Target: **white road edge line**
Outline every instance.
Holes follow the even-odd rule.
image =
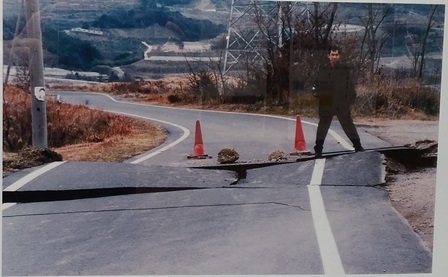
[[[3,190],[9,192],[16,191],[34,179],[43,174],[61,165],[67,161],[61,161],[59,162],[54,162],[47,165],[39,169],[34,171],[15,182]],[[3,203],[2,206],[2,210],[4,210],[16,204],[17,203]]]
[[[7,209],[15,205],[17,203],[3,203],[2,206],[2,211]]]
[[[325,275],[334,276],[343,276],[345,274],[341,259],[331,228],[326,212],[320,188],[322,181],[325,163],[325,159],[316,159],[310,183],[308,186],[312,216],[316,233]]]
[[[130,162],[132,164],[136,164],[144,161],[158,154],[159,154],[176,145],[185,139],[190,135],[190,131],[186,128],[177,124],[176,124],[169,122],[151,118],[137,115],[128,113],[118,112],[110,110],[105,110],[112,113],[113,113],[140,118],[158,122],[174,126],[175,127],[179,128],[184,132],[182,136],[180,138],[166,146],[153,152],[147,154],[135,160]]]

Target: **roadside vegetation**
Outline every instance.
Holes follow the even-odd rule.
[[[65,85],[52,85],[51,88],[57,90],[69,90],[91,91],[117,95],[137,101],[162,105],[231,111],[293,115],[299,114],[303,116],[317,117],[317,100],[311,92],[301,91],[291,95],[286,104],[280,104],[265,97],[251,95],[250,91],[244,95],[243,91],[251,89],[249,85],[236,78],[228,79],[227,95],[219,95],[219,84],[212,82],[208,76],[203,75],[194,80],[192,76],[178,77],[172,77],[156,80],[132,82],[105,83],[94,85],[69,86]],[[417,80],[410,78],[397,81],[385,78],[369,84],[360,84],[357,88],[357,98],[353,108],[353,117],[358,118],[417,119],[424,120],[433,120],[438,117],[440,102],[440,96],[437,91]]]
[[[55,30],[50,25],[43,29],[46,54],[45,64],[61,66],[68,69],[95,71],[108,76],[109,83],[90,85],[59,85],[55,83],[47,83],[48,90],[73,90],[99,92],[127,98],[128,100],[159,105],[217,110],[310,117],[317,118],[317,99],[312,95],[313,77],[319,66],[326,58],[326,50],[330,44],[344,45],[345,61],[358,71],[357,98],[353,108],[355,123],[359,119],[404,119],[437,120],[440,106],[440,91],[436,88],[441,79],[439,64],[432,65],[426,57],[426,53],[437,53],[441,51],[441,28],[434,30],[442,21],[442,8],[436,5],[428,5],[427,10],[421,12],[421,23],[410,28],[395,18],[406,18],[402,7],[385,4],[366,4],[358,24],[370,31],[356,35],[343,32],[344,22],[336,20],[341,3],[312,3],[309,13],[294,15],[285,3],[282,34],[288,34],[290,39],[283,39],[283,46],[278,41],[278,27],[259,17],[254,19],[263,35],[263,56],[260,63],[252,64],[253,53],[248,51],[241,57],[239,67],[225,75],[223,59],[217,62],[181,64],[166,62],[153,63],[149,68],[133,62],[142,58],[141,53],[145,50],[139,39],[126,36],[109,41],[91,39],[83,40]],[[19,169],[35,166],[58,159],[77,161],[122,161],[160,145],[167,137],[166,131],[149,123],[90,109],[83,105],[72,105],[60,103],[49,97],[47,103],[48,138],[50,153],[31,147],[31,121],[29,83],[29,75],[24,40],[16,39],[15,46],[17,64],[16,85],[7,85],[3,95],[3,174]],[[174,36],[173,41],[180,45],[187,36],[202,40],[202,29],[198,25],[204,24],[212,29],[213,35],[222,32],[222,26],[201,22],[192,23],[179,15],[168,20],[169,12],[157,13],[163,18],[150,18],[143,22],[142,11],[160,8],[148,1],[139,1],[140,9],[106,13],[92,22],[84,22],[83,28],[103,27],[107,29],[119,27],[130,31],[135,27],[147,27],[155,20],[159,26]],[[411,56],[412,68],[383,70],[380,64],[381,57],[393,51]],[[155,72],[161,76],[167,72],[163,68],[169,66],[186,74],[182,77],[165,77],[155,80],[133,81],[132,75],[138,76],[140,72]],[[4,36],[7,52],[13,47],[14,21],[6,22]],[[129,78],[119,78],[113,75],[110,66],[129,65],[124,70],[131,73]],[[412,202],[406,209],[406,218],[422,214],[419,206]],[[434,198],[419,195],[420,202],[433,205]],[[414,189],[409,186],[401,194],[415,195]],[[165,3],[188,2],[192,0],[166,0]],[[432,220],[424,226],[430,229],[432,242]],[[421,187],[427,190],[425,186],[434,182],[424,180]],[[414,228],[422,228],[421,224],[410,221]],[[129,19],[119,23],[120,17]],[[420,179],[414,175],[410,175],[410,179]],[[223,57],[222,53],[209,55]],[[393,34],[394,48],[390,45]],[[415,207],[410,213],[408,207]]]
[[[146,122],[91,109],[84,105],[72,105],[58,102],[49,96],[47,102],[48,148],[60,155],[63,160],[88,161],[123,161],[160,145],[167,137],[166,131],[159,127]],[[219,86],[212,82],[209,75],[195,75],[183,77],[173,77],[150,81],[106,83],[94,85],[49,85],[50,90],[71,90],[94,91],[124,97],[130,100],[159,105],[194,108],[269,114],[294,115],[298,114],[308,117],[317,117],[317,101],[310,92],[302,92],[291,96],[286,105],[260,97],[250,97],[239,93],[250,86],[235,78],[227,81],[234,85],[226,87],[231,96],[219,94]],[[439,94],[415,79],[402,80],[398,82],[385,79],[369,85],[358,85],[358,95],[353,111],[354,119],[373,119],[377,118],[433,120],[437,119],[440,104]],[[29,163],[31,148],[31,127],[30,94],[18,86],[7,86],[4,95],[3,124],[3,167],[4,171],[37,165]]]
[[[184,76],[141,81],[125,80],[94,85],[65,87],[54,84],[48,85],[49,89],[93,91],[123,96],[136,101],[162,105],[244,112],[317,117],[317,99],[312,95],[313,79],[320,65],[327,60],[326,54],[329,46],[335,44],[343,46],[342,54],[345,63],[350,64],[356,73],[358,96],[353,108],[353,117],[358,118],[421,119],[437,119],[440,103],[440,94],[435,88],[441,77],[436,65],[428,68],[425,57],[428,51],[439,51],[441,40],[434,28],[441,22],[441,8],[437,5],[429,5],[422,15],[418,30],[419,36],[406,37],[406,25],[391,20],[397,16],[405,16],[405,12],[386,4],[368,4],[359,9],[361,33],[344,32],[344,23],[336,20],[342,4],[334,3],[315,3],[307,7],[310,13],[303,13],[284,2],[281,8],[282,27],[280,31],[278,24],[256,12],[253,19],[265,43],[256,47],[261,58],[255,62],[253,51],[245,51],[233,70],[224,75],[223,58],[217,61],[184,63],[189,71]],[[49,147],[61,153],[65,158],[81,160],[115,160],[120,161],[149,149],[163,140],[166,135],[160,128],[135,120],[90,109],[84,106],[72,106],[49,99],[47,106],[48,134]],[[203,22],[191,25],[190,21],[179,15],[168,20],[169,10],[155,5],[146,6],[147,1],[143,1],[139,10],[111,12],[94,21],[91,26],[106,28],[124,28],[147,27],[154,24],[155,20],[182,38],[202,39],[193,35],[201,30],[200,25],[212,28],[212,38],[223,31],[223,27]],[[23,76],[19,81],[24,89],[8,86],[4,94],[3,135],[3,148],[5,152],[18,152],[31,145],[31,120],[27,70],[21,70]],[[79,60],[80,64],[91,67],[97,59],[102,59],[100,52],[86,42],[44,28],[44,39],[48,36],[47,51],[59,49],[61,40],[82,49],[75,53],[64,48],[61,54],[67,53],[67,61]],[[412,50],[412,69],[405,72],[384,72],[380,64],[381,56],[385,54],[391,37],[394,33],[404,44],[399,47]],[[148,22],[142,21],[142,11],[158,11],[163,8],[164,13],[158,13],[161,18],[151,18]],[[131,142],[123,151],[107,149],[125,145],[124,141]],[[118,22],[117,18],[123,17],[123,13],[128,15],[128,21]],[[395,24],[393,28],[386,28],[386,24]],[[58,62],[63,63],[65,59],[61,55]],[[430,79],[429,72],[436,72]],[[140,141],[136,147],[132,141]],[[278,33],[286,35],[280,38]]]
[[[48,148],[61,155],[63,160],[94,161],[123,161],[159,145],[166,139],[167,135],[164,129],[147,122],[88,108],[82,105],[72,105],[55,101],[49,97],[47,101]],[[3,171],[23,168],[30,162],[25,160],[34,158],[29,154],[37,150],[32,148],[31,113],[30,95],[18,87],[8,86],[4,92],[3,117]]]

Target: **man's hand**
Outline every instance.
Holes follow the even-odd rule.
[[[314,97],[317,97],[318,96],[317,93],[315,85],[313,85],[312,88],[312,92]]]

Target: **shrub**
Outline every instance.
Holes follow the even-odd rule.
[[[131,93],[154,94],[156,94],[160,92],[160,91],[159,87],[154,83],[156,82],[146,81],[135,81],[131,82],[114,82],[110,84],[107,86],[100,86],[101,88],[100,90],[104,92],[124,94]]]
[[[30,96],[17,87],[8,87],[4,93],[3,116],[3,146],[4,150],[18,150],[23,148],[24,146],[31,145],[31,105]]]
[[[211,72],[202,70],[196,73],[191,73],[189,77],[189,89],[192,94],[196,97],[202,100],[213,98],[217,98],[219,95],[219,91],[217,81],[213,77]]]
[[[358,95],[354,110],[356,115],[382,115],[397,118],[418,113],[430,116],[438,115],[440,104],[440,95],[432,89],[413,79],[407,79],[395,81],[387,80],[380,80],[369,85],[362,85],[358,87]]]
[[[47,115],[48,147],[58,147],[70,144],[85,142],[96,142],[104,140],[107,136],[118,135],[124,136],[131,134],[131,119],[122,116],[110,114],[102,111],[90,109],[85,106],[79,105],[72,105],[64,103],[58,103],[49,99],[46,103]],[[4,97],[3,122],[3,136],[4,140],[3,147],[4,151],[18,151],[32,144],[31,115],[31,106],[30,95],[19,89],[9,87],[5,90]]]
[[[223,103],[253,104],[261,102],[265,100],[266,92],[266,84],[265,80],[253,79],[245,80],[242,78],[238,78],[231,81],[227,82],[226,87],[226,93],[223,98]]]
[[[419,87],[415,90],[411,90],[407,100],[407,104],[412,108],[417,109],[423,112],[428,115],[438,115],[440,107],[440,95],[432,90],[431,88],[427,87]]]
[[[171,103],[176,103],[181,102],[182,98],[177,94],[169,94],[167,97],[167,98],[170,104]]]
[[[318,102],[317,98],[312,95],[311,93],[307,93],[303,91],[299,93],[290,97],[290,106],[294,113],[295,114],[299,114],[305,116],[316,116],[318,112]]]

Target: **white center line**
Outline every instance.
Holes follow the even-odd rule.
[[[316,159],[310,184],[308,187],[312,215],[318,241],[320,252],[325,274],[330,276],[341,275],[345,275],[344,269],[342,263],[334,237],[331,228],[325,209],[320,188],[322,181],[325,163],[325,159]]]

